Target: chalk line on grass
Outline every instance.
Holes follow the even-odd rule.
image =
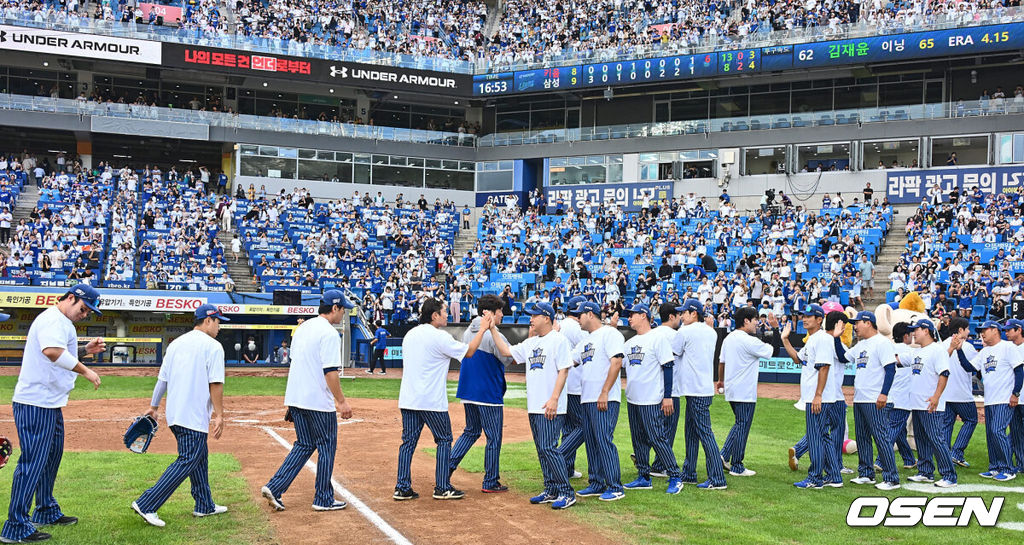
[[[345,500],[359,511],[372,524],[393,542],[399,545],[412,545],[412,542],[399,532],[357,497],[332,478],[331,482],[333,487]],[[262,427],[263,431],[288,450],[291,451],[292,445],[274,430],[268,427]],[[311,460],[307,460],[304,467],[315,475],[316,471],[316,466]]]

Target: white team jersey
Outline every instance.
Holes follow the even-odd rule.
[[[167,382],[166,418],[168,426],[179,426],[204,433],[209,433],[209,421],[214,408],[212,402],[209,385],[215,383],[224,383],[225,367],[223,346],[207,334],[197,330],[192,330],[179,337],[169,344],[159,372],[159,380]]]
[[[341,367],[341,341],[339,333],[326,318],[319,316],[306,321],[295,329],[292,342],[291,355],[284,405],[321,412],[335,412],[335,402],[324,377],[324,369]]]
[[[692,324],[681,326],[672,341],[671,347],[674,354],[678,356],[674,377],[673,394],[679,396],[714,396],[714,356],[718,335],[715,330],[703,322],[698,321]]]
[[[949,358],[946,349],[938,342],[933,342],[927,346],[914,351],[911,357],[911,365],[912,373],[909,396],[911,410],[928,410],[928,399],[934,395],[940,374],[949,370]],[[940,398],[936,410],[940,412],[945,410],[945,402]]]
[[[78,339],[74,324],[56,307],[51,307],[39,314],[32,323],[27,335],[19,377],[12,398],[14,402],[46,408],[57,408],[67,406],[69,392],[73,389],[77,376],[75,372],[62,368],[45,356],[41,351],[46,348],[63,348],[76,358],[78,354]]]
[[[901,343],[895,345],[896,356],[900,364],[897,365],[896,374],[887,400],[892,403],[894,409],[911,410],[910,393],[912,374],[911,366],[913,362],[913,357],[915,349],[908,345]]]
[[[760,359],[772,357],[773,347],[741,330],[737,329],[730,333],[724,340],[721,348],[720,359],[725,364],[725,375],[724,379],[725,397],[726,401],[749,402],[756,402]]]
[[[447,412],[448,408],[446,381],[451,359],[462,361],[470,346],[456,340],[448,333],[429,324],[421,324],[410,330],[403,339],[403,375],[400,388],[399,409]]]
[[[677,398],[681,396],[682,386],[682,379],[681,374],[682,364],[678,355],[674,355],[674,363],[672,375],[673,377],[672,396]],[[668,342],[670,346],[678,331],[666,325],[662,325],[653,328],[649,334],[664,338]]]
[[[624,355],[624,337],[618,330],[613,327],[605,325],[592,332],[574,348],[573,357],[583,369],[582,382],[581,403],[588,403],[597,402],[609,374],[612,357]],[[608,402],[621,402],[621,389],[617,379],[610,389],[608,395]]]
[[[559,371],[573,367],[570,344],[567,338],[558,331],[550,331],[547,335],[531,337],[511,348],[513,358],[516,362],[523,363],[526,367],[527,408],[529,414],[544,414],[544,405],[551,397],[557,382]],[[567,409],[567,393],[564,386],[558,398],[557,414],[565,414]]]
[[[972,375],[963,369],[960,363],[958,355],[954,352],[949,358],[949,375],[946,387],[942,395],[943,402],[974,402]],[[969,362],[979,353],[971,343],[963,342],[962,349]],[[951,339],[942,340],[943,349],[948,350]]]
[[[984,346],[970,361],[973,367],[982,371],[984,386],[984,405],[1008,404],[1014,384],[1014,369],[1024,363],[1022,359],[1020,349],[1010,341],[1000,341],[992,346]],[[960,367],[959,360],[956,365]]]
[[[625,342],[625,354],[623,365],[626,371],[626,395],[628,403],[636,405],[645,405],[660,404],[665,397],[663,367],[666,363],[673,363],[673,354],[668,342],[662,335],[653,334],[653,330],[643,335],[635,335]]]
[[[841,375],[834,371],[838,367],[844,367],[838,360],[835,353],[834,336],[820,329],[808,338],[807,342],[798,354],[802,363],[801,380],[801,402],[806,404],[812,402],[816,394],[819,377],[819,370],[816,366],[827,365],[829,376],[822,392],[822,403],[831,403],[842,399],[841,387],[837,390],[835,386],[836,377]]]
[[[881,392],[884,381],[885,371],[885,366],[896,362],[895,346],[891,340],[884,336],[877,333],[870,338],[858,341],[854,346],[846,351],[846,359],[854,364],[856,374],[854,403],[875,403]]]
[[[560,332],[568,341],[571,349],[575,348],[579,341],[586,337],[587,333],[582,330],[577,320],[570,318],[565,318],[559,322],[560,326]],[[582,368],[575,366],[570,368],[569,375],[566,385],[567,394],[580,395],[582,391]]]

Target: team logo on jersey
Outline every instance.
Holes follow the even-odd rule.
[[[920,375],[922,370],[923,366],[922,360],[920,356],[916,356],[913,361],[912,368],[912,375]]]
[[[993,355],[987,355],[984,366],[984,373],[991,373],[996,371],[997,363],[997,358]]]
[[[546,357],[543,353],[543,350],[538,348],[533,350],[532,356],[528,358],[529,366],[529,370],[543,370]]]
[[[593,343],[587,343],[584,347],[581,354],[581,364],[589,363],[593,361],[595,350]]]
[[[868,359],[868,355],[866,351],[861,351],[859,355],[855,358],[856,368],[859,369],[863,369],[867,367]]]
[[[641,365],[645,355],[643,351],[641,346],[638,345],[631,347],[630,352],[627,356],[628,364],[629,366]]]

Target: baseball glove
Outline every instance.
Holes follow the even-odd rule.
[[[0,468],[4,467],[8,461],[12,453],[12,445],[8,438],[4,436],[0,435]]]
[[[140,453],[146,452],[158,428],[157,420],[147,414],[136,418],[126,431],[123,437],[125,446],[133,452]]]

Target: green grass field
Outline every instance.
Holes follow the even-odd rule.
[[[66,514],[80,517],[77,525],[66,527],[48,527],[44,530],[53,534],[55,543],[82,545],[138,544],[155,545],[174,545],[267,544],[274,543],[273,530],[266,516],[251,499],[238,461],[230,455],[211,454],[208,462],[215,502],[230,508],[227,514],[201,519],[191,516],[194,506],[188,484],[184,484],[158,512],[167,525],[164,529],[147,525],[130,507],[132,501],[153,484],[166,467],[174,460],[175,456],[151,454],[139,455],[127,452],[65,452],[55,488],[55,494]],[[0,509],[6,519],[12,477],[18,454],[16,450],[12,461],[0,473]]]
[[[849,506],[855,497],[884,495],[873,488],[847,484],[845,488],[804,491],[793,488],[792,483],[802,479],[807,471],[791,472],[786,464],[786,449],[803,434],[804,416],[788,401],[764,399],[759,402],[747,450],[746,463],[759,474],[751,478],[729,477],[728,491],[701,491],[689,485],[677,496],[664,495],[665,479],[655,479],[655,490],[629,492],[624,500],[608,504],[592,498],[581,501],[564,516],[615,533],[628,543],[690,543],[716,545],[724,543],[805,544],[960,544],[984,541],[985,545],[1019,543],[1024,534],[1009,530],[972,526],[965,528],[849,528],[845,521]],[[90,505],[84,516],[94,512],[96,520],[77,528],[89,539],[118,542],[157,543],[262,543],[266,521],[248,498],[235,461],[225,456],[211,462],[212,480],[225,483],[223,500],[233,509],[232,524],[217,531],[192,532],[205,521],[193,521],[187,489],[181,489],[161,512],[173,532],[153,533],[166,541],[154,541],[130,536],[148,536],[150,531],[126,507],[134,496],[150,485],[171,457],[72,453],[67,455],[57,483],[63,497],[82,496],[74,505]],[[533,442],[502,445],[502,480],[517,492],[531,496],[539,491],[542,481]],[[98,393],[79,385],[72,399],[149,397],[153,379],[144,377],[108,377]],[[231,377],[226,385],[227,395],[283,395],[284,378]],[[389,379],[362,380],[358,378],[342,382],[348,397],[397,399],[399,380]],[[984,427],[978,427],[966,456],[975,467],[959,470],[960,484],[993,484],[976,475],[987,467]],[[628,457],[631,450],[626,412],[623,406],[616,432],[623,482],[631,481],[636,474]],[[1024,482],[1012,481],[1009,488],[999,522],[1024,522],[1024,513],[1016,505],[1024,500]],[[712,406],[713,428],[720,445],[734,420],[728,405],[719,397]],[[483,474],[483,439],[461,463],[464,470]],[[524,384],[510,383],[507,404],[511,407],[525,408]],[[116,480],[106,481],[98,492],[84,472],[87,466],[92,475],[116,475]],[[8,402],[15,377],[0,377],[0,394]],[[10,468],[0,471],[0,490],[9,489]],[[675,448],[681,464],[684,446],[681,425]],[[856,455],[843,457],[846,467],[857,467]],[[995,492],[952,494],[993,498]],[[580,450],[578,469],[586,473],[585,454]],[[904,489],[887,495],[921,495]],[[704,462],[702,453],[697,472],[704,479]],[[57,535],[69,535],[77,529],[58,529]],[[911,471],[900,470],[905,483]],[[455,382],[449,382],[449,395],[454,394]],[[586,485],[584,480],[576,480],[577,489]],[[132,464],[120,464],[129,456]],[[428,452],[429,440],[421,443]]]

